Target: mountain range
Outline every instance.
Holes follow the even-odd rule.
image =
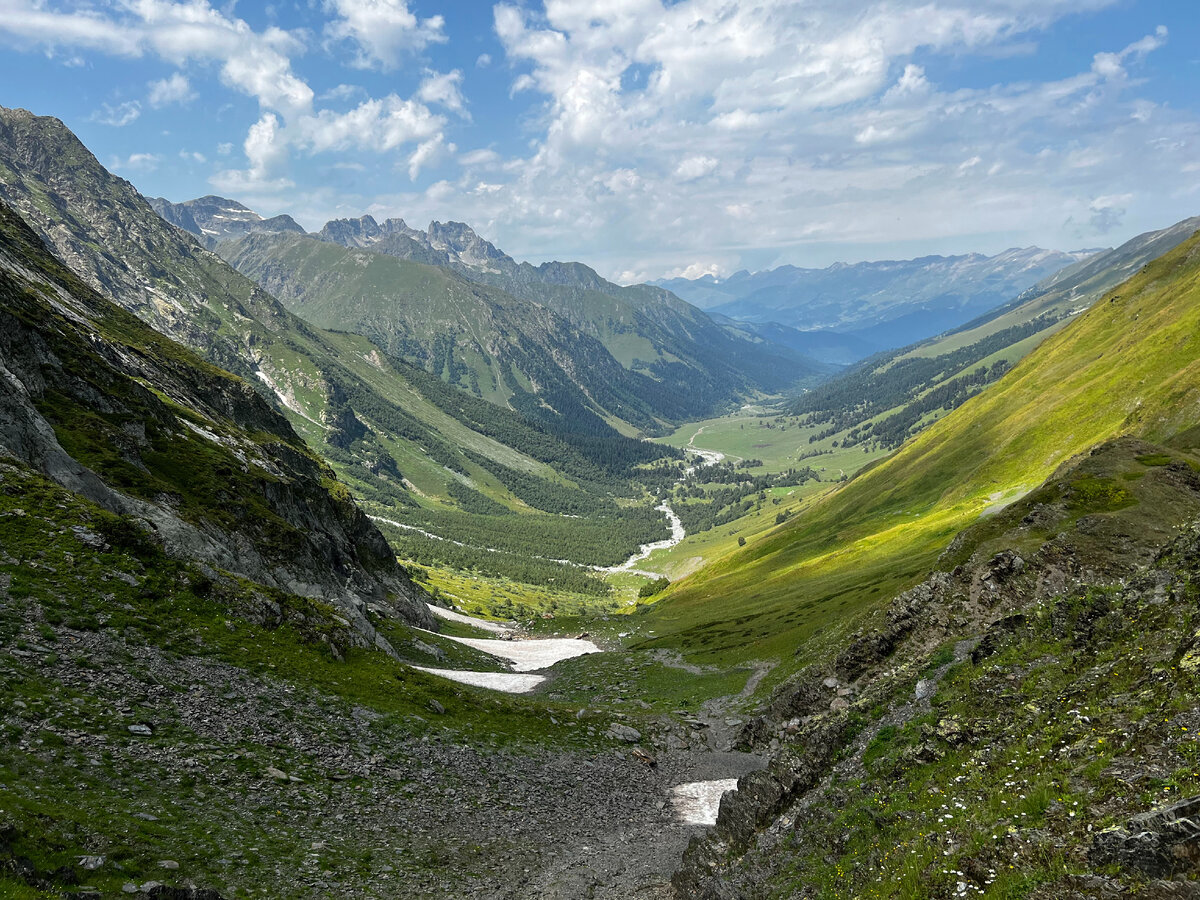
[[[698,279],[672,278],[655,283],[710,312],[748,323],[775,323],[804,332],[832,332],[853,337],[875,351],[899,347],[962,325],[985,313],[1060,270],[1096,254],[1096,249],[1068,253],[1034,247],[1014,248],[993,256],[978,254],[832,265],[820,270],[785,266],[754,273],[742,270],[722,280],[708,274]]]
[[[1200,834],[1200,633],[1200,219],[1190,219],[1072,264],[951,331],[876,358],[735,430],[747,454],[781,431],[805,449],[837,439],[872,461],[839,478],[795,465],[765,476],[763,460],[737,458],[689,466],[683,453],[735,416],[689,423],[675,448],[635,438],[683,414],[759,398],[771,382],[747,364],[702,355],[710,339],[804,373],[805,361],[652,287],[620,288],[579,264],[519,265],[461,225],[418,232],[351,219],[315,237],[219,198],[157,208],[104,168],[58,120],[0,109],[0,895],[220,899],[247,894],[530,898],[1019,897],[1031,900],[1191,896]],[[594,640],[598,649],[544,669],[526,695],[486,688],[509,676],[477,624],[515,639]],[[691,548],[708,559],[671,582],[613,566],[665,532],[667,516],[708,525]],[[435,629],[429,603],[521,616],[520,627],[458,617]],[[718,799],[715,820],[695,812],[707,794]],[[743,514],[763,526],[734,535]],[[681,397],[689,381],[712,396]]]

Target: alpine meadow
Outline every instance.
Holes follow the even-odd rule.
[[[248,5],[196,0],[0,0],[0,898],[527,900],[1183,900],[1200,897],[1200,174],[1199,9],[1178,0],[364,0]]]

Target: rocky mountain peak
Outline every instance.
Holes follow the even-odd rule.
[[[234,200],[214,195],[208,195],[176,204],[163,198],[149,198],[148,202],[160,217],[198,237],[202,242],[211,247],[223,240],[235,239],[251,233],[266,232],[270,233],[285,232],[305,233],[303,228],[288,215],[284,214],[265,219],[257,212]]]
[[[512,259],[489,242],[480,237],[469,225],[459,222],[442,222],[432,221],[427,232],[429,243],[433,249],[446,250],[458,257],[460,261],[469,266],[486,266],[488,262],[499,261],[513,263]]]

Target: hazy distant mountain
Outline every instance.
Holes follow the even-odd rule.
[[[704,309],[738,320],[757,323],[776,322],[803,331],[826,330],[857,336],[880,349],[902,346],[960,325],[1009,300],[1055,272],[1095,254],[1095,249],[1068,253],[1038,248],[1011,249],[993,257],[979,254],[833,265],[820,270],[785,266],[758,273],[739,271],[725,280],[707,276],[692,280],[680,278],[661,280],[655,283]]]

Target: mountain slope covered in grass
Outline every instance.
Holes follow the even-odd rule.
[[[1188,219],[1168,228],[1140,235],[1113,250],[1102,252],[1054,274],[1010,301],[956,330],[906,348],[873,357],[812,390],[788,405],[788,412],[826,436],[835,437],[843,447],[895,448],[916,432],[1001,377],[1017,361],[1141,267],[1191,237],[1200,227],[1200,219]]]
[[[643,489],[634,479],[635,468],[665,456],[681,456],[621,434],[594,415],[571,422],[560,417],[531,418],[472,397],[389,354],[365,337],[310,326],[187,234],[162,220],[129,183],[107,172],[60,121],[17,110],[0,110],[0,194],[85,282],[159,330],[248,381],[277,406],[310,448],[330,462],[348,487],[375,515],[450,539],[458,529],[470,534],[470,560],[526,577],[586,579],[584,569],[528,559],[531,553],[589,564],[611,564],[667,532],[660,514],[642,507],[619,513],[615,498],[642,499]],[[448,541],[418,541],[419,532],[409,530],[405,552],[446,554]],[[563,510],[586,500],[604,511],[586,521],[563,518]],[[489,554],[495,534],[519,541],[525,553]],[[583,586],[600,589],[591,578]]]
[[[740,654],[780,655],[798,647],[801,659],[820,654],[823,646],[862,619],[885,598],[920,579],[961,528],[1034,489],[1068,459],[1116,436],[1131,435],[1186,450],[1200,443],[1200,238],[1195,236],[1141,270],[1044,343],[996,384],[911,440],[899,452],[816,502],[773,533],[683,582],[648,615],[656,633],[651,644],[679,647],[711,659]]]
[[[220,249],[229,262],[287,304],[291,310],[317,326],[364,333],[388,353],[419,365],[459,388],[535,418],[548,418],[564,427],[602,432],[606,417],[652,432],[660,427],[656,418],[683,419],[712,401],[712,395],[702,392],[692,395],[621,366],[600,343],[545,306],[524,302],[496,289],[474,283],[450,271],[363,250],[345,248],[307,237],[291,235],[254,235]]]

